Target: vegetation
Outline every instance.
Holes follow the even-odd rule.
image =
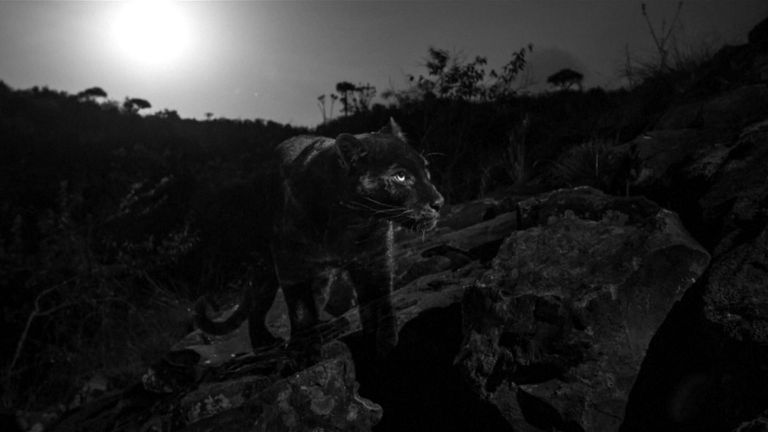
[[[583,74],[568,68],[565,68],[551,75],[547,78],[547,82],[557,87],[562,91],[567,90],[576,85],[581,90],[582,88]]]
[[[3,84],[0,88],[0,140],[2,147],[0,193],[0,287],[4,296],[2,365],[3,401],[4,406],[42,406],[67,398],[80,379],[97,370],[115,380],[135,378],[142,368],[189,329],[187,304],[205,289],[237,282],[248,268],[238,266],[249,259],[221,246],[245,248],[223,232],[227,216],[217,214],[258,168],[273,145],[304,130],[265,121],[182,120],[173,110],[141,117],[136,111],[149,109],[149,102],[134,98],[121,105],[105,100],[104,91],[87,90],[74,96],[44,88],[14,91]]]

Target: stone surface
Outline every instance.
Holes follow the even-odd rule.
[[[668,317],[652,343],[628,405],[623,431],[733,430],[741,423],[753,418],[768,407],[768,308],[768,239],[768,121],[762,120],[745,126],[731,137],[683,156],[662,175],[649,183],[657,186],[645,190],[657,201],[668,202],[673,209],[678,209],[689,227],[710,250],[713,256],[711,267]],[[714,131],[705,129],[699,134],[706,135]]]
[[[169,371],[167,367],[154,367],[151,388],[137,386],[123,393],[111,395],[72,413],[51,430],[61,431],[96,431],[171,430],[195,432],[228,431],[369,431],[382,417],[382,407],[358,395],[354,364],[346,346],[340,342],[332,342],[323,347],[322,358],[311,366],[283,377],[276,373],[280,368],[274,366],[287,359],[260,359],[256,356],[247,356],[225,363],[222,367],[206,369],[203,373],[195,374],[195,370],[201,371],[196,364],[178,365],[176,371]],[[178,386],[157,384],[161,382],[180,383],[174,378],[180,375],[198,377]],[[191,357],[190,351],[181,357]]]
[[[763,412],[761,415],[754,419],[743,423],[733,430],[733,432],[768,432],[768,412]]]
[[[382,414],[381,407],[357,394],[357,384],[355,380],[354,365],[347,349],[342,343],[336,342],[325,347],[324,359],[312,366],[283,379],[271,382],[259,375],[203,385],[196,390],[185,395],[179,405],[181,416],[187,423],[186,431],[314,431],[318,430],[335,431],[367,431],[380,421]]]
[[[717,171],[717,177],[712,181],[699,201],[705,224],[717,232],[717,236],[720,240],[715,252],[717,254],[730,248],[734,242],[738,243],[738,237],[748,236],[753,237],[762,229],[768,217],[768,119],[748,126],[742,131],[721,167]]]
[[[456,361],[477,393],[499,409],[515,430],[616,430],[623,419],[625,405],[649,342],[672,306],[705,269],[710,257],[686,232],[676,215],[642,198],[613,198],[588,187],[545,194],[520,203],[521,229],[508,236],[479,285],[467,292],[464,301],[464,345]]]
[[[763,83],[743,86],[700,100],[674,106],[668,110],[656,124],[655,129],[659,130],[670,129],[703,128],[720,128],[725,129],[741,127],[765,116],[768,112],[768,88]]]
[[[707,133],[694,129],[680,129],[678,130],[656,130],[645,133],[631,141],[618,147],[619,151],[631,153],[636,162],[636,174],[632,184],[632,188],[656,187],[665,189],[669,187],[671,171],[693,158],[700,165],[691,169],[699,171],[693,175],[699,174],[710,178],[718,168],[732,146],[732,134],[717,134]]]
[[[768,291],[765,284],[768,279],[768,233],[764,230],[756,238],[714,258],[711,266],[699,282],[668,317],[651,346],[636,385],[632,392],[623,431],[665,431],[684,430],[709,431],[732,430],[740,423],[754,417],[768,406]]]

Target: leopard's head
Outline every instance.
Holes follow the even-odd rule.
[[[342,134],[337,137],[336,144],[342,165],[347,170],[352,181],[342,205],[364,215],[380,219],[390,220],[415,231],[427,231],[433,229],[437,223],[440,209],[444,203],[444,199],[431,182],[426,159],[406,143],[400,127],[391,119],[389,124],[376,133],[353,136],[349,134]]]

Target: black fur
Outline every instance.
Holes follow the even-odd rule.
[[[392,239],[393,222],[412,229],[425,231],[434,228],[443,199],[430,182],[425,160],[405,142],[399,127],[392,121],[379,132],[359,135],[341,134],[336,140],[321,137],[301,136],[283,142],[275,149],[277,183],[269,243],[275,270],[247,290],[239,307],[230,318],[221,322],[211,321],[206,314],[206,303],[202,298],[195,307],[195,321],[199,328],[210,334],[222,334],[233,331],[248,317],[251,342],[254,349],[277,342],[264,325],[264,317],[271,305],[278,288],[282,288],[289,310],[292,343],[304,338],[312,339],[313,330],[323,317],[330,295],[326,288],[327,275],[344,273],[354,286],[365,332],[375,334],[379,351],[386,352],[397,343],[396,318],[389,298],[393,284]]]

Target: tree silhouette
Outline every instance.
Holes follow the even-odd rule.
[[[317,98],[318,102],[318,108],[320,109],[322,116],[322,124],[324,124],[327,122],[326,101],[326,96],[327,95],[323,94]]]
[[[334,94],[331,94],[330,96],[331,100],[329,114],[329,118],[331,119],[333,118],[333,114],[335,103],[339,98],[338,95]]]
[[[486,93],[483,84],[486,74],[485,67],[487,59],[481,56],[476,56],[474,60],[470,62],[465,61],[458,55],[452,55],[446,50],[429,47],[428,52],[429,57],[426,63],[428,77],[419,76],[416,85],[425,94],[432,93],[441,98],[447,98],[463,100],[470,100],[478,97],[483,98]]]
[[[534,47],[530,44],[513,53],[509,62],[504,65],[499,73],[494,70],[486,71],[487,58],[478,55],[471,61],[464,60],[460,54],[451,54],[445,50],[430,47],[428,51],[428,58],[425,65],[427,69],[427,76],[409,76],[410,81],[415,83],[415,88],[423,95],[433,95],[440,98],[470,101],[483,101],[514,94],[517,90],[512,87],[512,83],[517,79],[518,74],[524,70],[527,63],[526,54],[532,51]]]
[[[368,111],[370,109],[370,105],[371,101],[376,94],[376,87],[368,83],[367,83],[365,84],[360,84],[355,87],[354,91],[356,95],[354,99],[354,109],[356,113]]]
[[[581,91],[582,87],[583,74],[568,68],[564,68],[548,77],[547,82],[557,87],[562,91],[567,90],[574,86],[578,86]]]
[[[355,91],[357,87],[353,84],[347,81],[343,81],[336,84],[336,89],[337,93],[339,93],[343,111],[345,116],[348,116],[350,111],[352,107],[350,102],[350,94]]]
[[[143,109],[151,108],[151,104],[147,100],[139,98],[130,98],[126,97],[125,101],[123,103],[123,108],[126,112],[134,114]]]
[[[518,77],[520,73],[526,70],[527,62],[526,56],[533,51],[533,44],[529,44],[512,53],[511,59],[503,65],[499,73],[494,70],[490,71],[489,76],[496,81],[489,87],[489,99],[495,99],[513,96],[518,92],[531,84],[530,77],[524,79],[518,82]]]
[[[93,100],[97,98],[106,98],[107,94],[102,88],[97,86],[98,87],[92,87],[82,91],[77,94],[77,98],[81,100]]]

